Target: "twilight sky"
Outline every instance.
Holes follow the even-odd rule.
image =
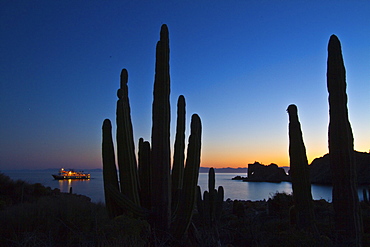
[[[203,129],[202,146],[202,167],[244,167],[255,160],[265,164],[276,163],[280,166],[289,165],[288,148],[288,116],[285,109],[292,103],[297,105],[309,162],[327,152],[328,107],[326,81],[327,44],[331,34],[335,34],[340,38],[347,74],[348,108],[355,140],[355,150],[368,152],[370,148],[370,1],[274,1],[260,0],[237,1],[123,1],[69,0],[57,1],[43,0],[35,1],[1,0],[0,5],[0,150],[0,170],[30,168],[101,168],[101,126],[105,118],[111,119],[115,127],[115,111],[121,68],[127,68],[129,76],[129,96],[136,145],[140,137],[150,141],[152,95],[154,78],[155,48],[161,25],[168,24],[170,39],[171,102],[172,119],[171,140],[175,137],[176,104],[179,94],[185,95],[187,107],[187,127],[189,131],[191,114],[198,113],[202,120]]]

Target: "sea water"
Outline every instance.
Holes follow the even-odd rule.
[[[23,180],[30,183],[40,183],[48,187],[60,189],[63,192],[69,192],[71,187],[73,193],[85,195],[91,198],[93,202],[104,202],[104,192],[103,185],[102,170],[98,169],[84,171],[91,174],[91,179],[87,180],[56,180],[50,175],[58,173],[58,170],[48,170],[10,170],[0,171],[14,180]],[[273,183],[265,182],[245,182],[238,180],[232,180],[233,177],[238,176],[247,176],[243,173],[216,173],[216,189],[219,186],[223,186],[225,194],[225,200],[229,198],[233,200],[250,200],[254,201],[259,200],[267,200],[273,196],[277,192],[292,193],[292,187],[290,182]],[[323,199],[331,202],[332,192],[332,187],[325,185],[312,185],[311,187],[313,198],[314,200]],[[201,187],[202,193],[206,190],[208,190],[208,173],[199,173],[198,185]],[[359,186],[358,190],[360,200],[362,200],[362,192],[363,188],[369,188],[366,186]]]

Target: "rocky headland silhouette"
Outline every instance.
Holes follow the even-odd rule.
[[[290,171],[289,169],[287,175],[284,168],[280,167],[273,163],[269,165],[265,165],[258,162],[252,164],[248,164],[248,168],[246,174],[248,175],[247,177],[239,176],[234,177],[233,180],[242,180],[248,182],[276,182],[291,181]],[[324,156],[320,157],[314,159],[309,166],[310,176],[310,180],[312,184],[324,184],[328,185],[332,184],[332,175],[330,165],[330,154],[325,154]],[[357,180],[358,185],[365,185],[370,184],[370,153],[355,151],[354,152],[356,162]]]
[[[310,167],[310,173],[311,183],[318,184],[332,184],[332,173],[330,167],[330,154],[325,154],[324,156],[314,159],[309,167]],[[357,183],[361,185],[366,184],[370,184],[370,153],[361,152],[355,151],[356,168],[357,176]]]

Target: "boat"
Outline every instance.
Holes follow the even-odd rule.
[[[56,180],[69,179],[90,179],[90,174],[85,173],[81,172],[77,172],[71,169],[70,170],[66,170],[63,168],[61,168],[58,174],[52,174],[52,175]]]

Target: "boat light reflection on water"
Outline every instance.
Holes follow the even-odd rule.
[[[77,188],[82,188],[89,187],[90,179],[64,179],[62,180],[58,180],[59,186],[60,191],[65,192],[70,192],[72,187]],[[74,189],[73,189],[74,191],[76,190]]]

